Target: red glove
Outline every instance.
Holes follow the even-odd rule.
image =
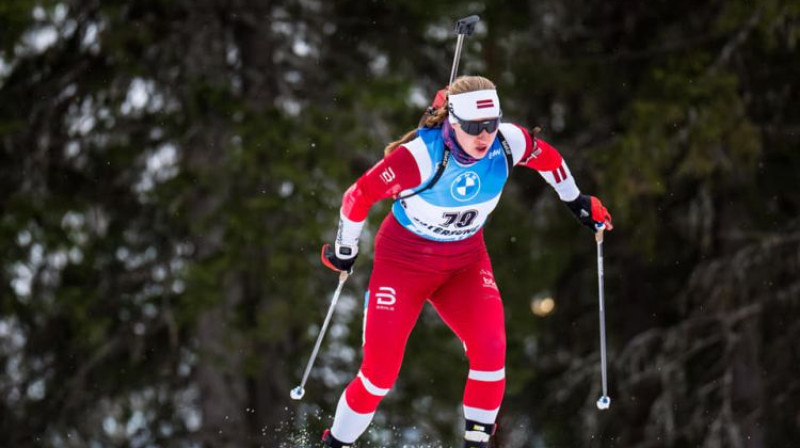
[[[605,226],[605,230],[612,230],[613,228],[611,215],[603,205],[599,199],[593,196],[585,195],[581,194],[573,201],[565,203],[575,216],[581,223],[589,228],[595,233],[600,226]]]

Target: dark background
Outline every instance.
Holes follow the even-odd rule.
[[[356,274],[347,286],[302,402],[290,401],[289,390],[299,383],[337,279],[317,262],[319,246],[333,239],[342,192],[382,155],[383,145],[413,127],[432,95],[447,82],[455,41],[455,19],[477,13],[483,20],[465,46],[460,73],[485,75],[498,83],[506,120],[545,129],[542,136],[562,151],[583,191],[603,198],[617,226],[606,238],[606,288],[611,409],[601,413],[593,405],[600,394],[595,244],[546,184],[533,171],[517,169],[485,233],[506,307],[509,347],[507,395],[500,415],[499,447],[579,447],[800,447],[800,30],[800,1],[644,1],[544,0],[524,2],[255,0],[69,1],[4,0],[0,6],[0,447],[293,447],[314,445],[359,362],[362,296],[371,267],[371,239],[389,204],[375,206],[363,238]],[[457,446],[461,425],[460,399],[467,368],[460,343],[428,308],[412,336],[400,377],[361,446]],[[546,317],[531,313],[531,300],[552,297],[556,308]]]

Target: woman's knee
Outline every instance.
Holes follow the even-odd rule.
[[[505,334],[498,334],[490,336],[486,336],[469,341],[465,343],[467,356],[471,366],[479,368],[488,368],[492,369],[501,367],[505,364],[506,344],[506,339]]]
[[[359,413],[369,413],[374,412],[381,400],[388,394],[396,379],[396,375],[392,376],[384,376],[376,381],[374,376],[371,377],[362,370],[360,370],[355,378],[346,389],[345,394],[348,405],[355,411]]]

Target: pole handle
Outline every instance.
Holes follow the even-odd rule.
[[[469,36],[474,32],[475,26],[480,19],[479,15],[472,15],[467,17],[460,19],[456,22],[455,30],[457,34],[463,34]]]

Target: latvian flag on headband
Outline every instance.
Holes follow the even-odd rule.
[[[451,123],[457,122],[455,116],[463,120],[477,120],[498,117],[501,115],[500,104],[500,100],[495,89],[484,89],[482,90],[473,91],[457,94],[449,94],[448,100],[453,112],[449,118]]]

